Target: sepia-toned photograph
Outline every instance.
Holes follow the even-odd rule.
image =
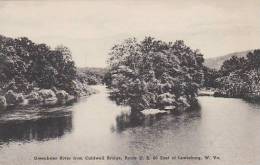
[[[260,165],[260,0],[254,0],[52,0],[0,0],[0,165]]]

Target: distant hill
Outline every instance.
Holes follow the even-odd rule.
[[[223,56],[211,58],[205,59],[204,65],[208,67],[214,69],[218,69],[216,70],[220,69],[221,65],[222,67],[223,62],[229,59],[233,56],[242,57],[246,57],[247,54],[251,51],[253,50],[248,50],[246,51],[236,52],[228,54]]]

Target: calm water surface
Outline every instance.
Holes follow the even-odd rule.
[[[260,164],[260,105],[248,103],[240,99],[234,99],[207,97],[199,97],[200,109],[195,111],[182,114],[149,116],[144,119],[139,119],[129,113],[129,108],[120,106],[109,100],[107,91],[104,86],[96,86],[100,91],[99,93],[82,100],[75,104],[67,107],[44,109],[31,108],[20,110],[12,110],[0,113],[0,165],[7,165],[54,164],[52,165],[62,164],[66,165],[73,164],[88,164],[93,165],[98,164],[121,165],[129,164],[133,165],[138,164],[171,164],[182,165],[197,164],[232,165],[230,164],[242,165],[249,164],[256,165]],[[146,160],[140,161],[136,160],[126,161],[101,161],[80,160],[58,161],[34,160],[34,156],[44,157],[49,156],[67,156],[71,157],[76,156],[80,157],[91,156],[104,156],[137,156],[199,156],[203,157],[208,155],[220,157],[220,160],[178,160],[150,161]]]

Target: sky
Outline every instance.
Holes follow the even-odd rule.
[[[70,48],[74,60],[79,67],[89,66],[94,67],[105,67],[109,52],[113,45],[121,42],[130,37],[135,37],[140,41],[146,36],[151,36],[168,42],[178,40],[183,40],[189,46],[194,49],[198,49],[203,53],[205,58],[215,57],[238,51],[260,48],[260,0],[84,0],[37,0],[16,0],[6,1],[0,0],[0,34],[9,37],[20,37],[25,36],[37,43],[45,43],[53,48],[58,45],[64,45]]]

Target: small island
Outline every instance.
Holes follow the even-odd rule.
[[[110,56],[108,61],[109,65],[109,69],[108,73],[105,77],[105,81],[107,85],[111,90],[111,98],[119,104],[124,104],[129,105],[132,109],[132,111],[141,111],[145,109],[156,109],[172,111],[178,110],[183,111],[187,110],[198,103],[196,98],[198,90],[201,87],[203,79],[203,63],[204,59],[202,54],[197,50],[193,50],[189,47],[181,40],[175,41],[174,43],[157,40],[151,37],[147,37],[139,43],[135,38],[127,39],[123,42],[114,46],[109,54]]]

